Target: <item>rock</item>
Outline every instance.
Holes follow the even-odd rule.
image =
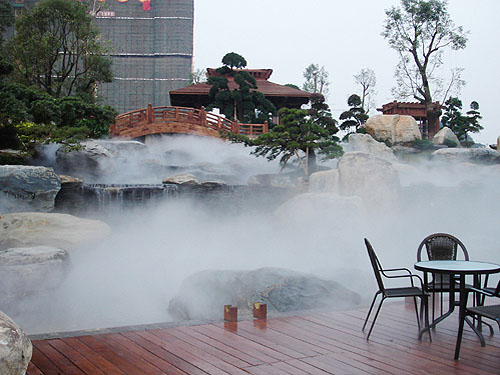
[[[496,151],[500,152],[500,136],[497,138]]]
[[[365,153],[357,152],[348,152],[343,155],[338,164],[340,183],[340,194],[347,196],[358,196],[362,198],[367,207],[375,209],[381,209],[392,208],[398,205],[401,191],[400,181],[398,173],[391,163],[381,159],[373,157]]]
[[[448,148],[446,149],[441,149],[433,152],[432,157],[437,160],[441,160],[453,162],[457,163],[464,162],[468,162],[480,164],[488,164],[486,165],[496,164],[500,163],[500,152],[487,148]]]
[[[3,149],[1,150],[0,151],[0,165],[19,165],[28,164],[29,154],[25,152],[18,150],[7,149]]]
[[[370,117],[367,121],[365,126],[368,134],[369,134],[378,141],[389,142],[394,145],[400,143],[410,143],[416,140],[422,139],[422,137],[417,122],[413,117],[404,115],[376,115]]]
[[[51,168],[36,166],[17,166],[5,165],[0,167],[0,191],[3,195],[0,199],[0,212],[12,212],[35,211],[47,212],[52,210],[54,207],[55,198],[61,186],[60,179]]]
[[[176,296],[170,301],[168,311],[175,320],[221,320],[223,316],[223,305],[230,304],[239,308],[239,316],[250,314],[254,302],[261,302],[267,304],[268,313],[279,312],[286,312],[313,309],[343,309],[358,306],[361,302],[360,296],[334,281],[322,279],[312,275],[279,268],[262,268],[251,271],[219,270],[209,270],[196,273],[184,280]]]
[[[450,147],[461,147],[459,141],[457,137],[450,128],[446,127],[443,127],[439,132],[435,134],[432,140],[433,144],[438,145],[444,145]]]
[[[309,178],[309,192],[316,193],[320,193],[337,192],[338,194],[339,188],[339,176],[338,169],[331,169],[333,170],[322,171],[311,174]]]
[[[113,153],[96,141],[88,141],[81,144],[82,149],[74,150],[67,150],[63,147],[60,147],[56,152],[56,167],[59,173],[65,174],[69,174],[80,177],[92,176],[96,177],[105,172],[104,164],[112,158]]]
[[[32,344],[21,328],[11,319],[7,315],[0,311],[0,374],[5,375],[24,375],[26,371],[32,355]]]
[[[352,151],[357,151],[366,153],[378,158],[393,162],[397,161],[393,151],[383,143],[375,140],[371,135],[367,134],[361,134],[355,133],[349,135],[349,144],[343,149],[347,152]]]
[[[131,153],[137,153],[141,154],[147,152],[147,146],[143,143],[138,141],[126,140],[93,140],[83,143],[87,146],[93,147],[94,145],[98,145],[103,147],[107,150],[113,154],[118,157],[129,155]]]
[[[13,213],[0,216],[0,249],[5,249],[15,247],[51,246],[70,251],[85,246],[101,241],[111,233],[111,229],[106,223],[96,220],[91,220],[79,218],[68,214],[44,213]]]
[[[3,300],[8,299],[19,299],[27,295],[34,294],[40,291],[54,288],[58,286],[64,278],[68,270],[69,260],[68,251],[52,247],[44,246],[38,246],[27,248],[12,248],[5,250],[0,250],[0,274],[2,274],[0,281],[0,294]]]
[[[287,201],[275,210],[275,215],[282,223],[291,223],[301,225],[307,225],[314,222],[321,223],[321,225],[327,225],[334,229],[334,226],[341,227],[346,226],[350,219],[358,219],[365,214],[362,200],[358,197],[353,197],[341,196],[336,193],[305,193],[296,196]],[[330,222],[328,218],[334,219]],[[337,220],[341,217],[342,221]]]
[[[190,174],[182,174],[180,175],[179,175],[167,178],[162,181],[163,184],[168,184],[187,185],[199,185],[200,183],[194,175]]]

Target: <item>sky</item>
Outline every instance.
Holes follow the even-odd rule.
[[[401,4],[399,0],[358,0],[354,1],[314,0],[307,1],[297,0],[246,1],[238,0],[195,0],[194,59],[194,70],[221,66],[221,59],[227,52],[235,52],[245,57],[249,68],[273,68],[272,82],[281,84],[292,83],[302,87],[304,81],[303,74],[306,67],[312,63],[323,65],[329,73],[331,83],[328,102],[336,118],[346,109],[348,96],[361,90],[352,77],[364,68],[374,69],[377,80],[375,103],[377,107],[394,99],[390,90],[395,84],[394,72],[398,59],[396,52],[388,47],[388,43],[381,35],[385,18],[385,9]],[[450,16],[457,26],[462,26],[470,32],[466,49],[459,51],[446,51],[443,57],[445,73],[452,68],[464,68],[462,77],[467,83],[458,96],[464,104],[464,112],[468,111],[470,102],[474,100],[479,103],[484,131],[473,135],[474,141],[486,144],[494,144],[500,134],[500,121],[496,118],[497,90],[500,85],[500,73],[498,66],[500,51],[495,47],[499,37],[497,18],[500,13],[500,1],[496,0],[450,0],[448,6]]]

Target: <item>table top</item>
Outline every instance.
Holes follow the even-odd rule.
[[[454,260],[434,260],[432,261],[422,261],[414,264],[414,268],[421,271],[437,273],[462,274],[487,274],[500,272],[500,265],[493,263],[476,261]]]

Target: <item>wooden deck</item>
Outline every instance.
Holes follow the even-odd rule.
[[[34,352],[27,374],[115,375],[158,374],[211,374],[215,375],[230,374],[280,375],[287,374],[305,375],[350,374],[443,374],[466,374],[485,375],[500,374],[500,332],[496,326],[494,336],[485,335],[487,346],[482,348],[470,329],[466,328],[459,362],[453,360],[458,316],[452,316],[440,323],[433,333],[433,343],[426,336],[419,342],[412,304],[385,303],[369,342],[360,330],[367,309],[349,311],[317,312],[301,315],[226,323],[205,324],[130,331],[130,330],[42,340],[33,340]]]

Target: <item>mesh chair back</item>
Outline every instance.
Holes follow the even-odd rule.
[[[425,246],[427,254],[429,260],[457,260],[458,249],[460,248],[464,255],[464,260],[469,260],[469,256],[464,244],[457,238],[449,234],[443,233],[438,233],[427,236],[420,244],[417,253],[417,261],[421,261],[421,254],[424,246]]]
[[[364,240],[367,248],[368,253],[371,263],[377,282],[379,289],[379,291],[385,294],[385,288],[382,277],[381,273],[382,271],[382,267],[374,250],[370,242],[365,238]]]

